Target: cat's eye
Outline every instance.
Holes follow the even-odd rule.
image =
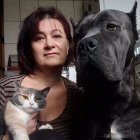
[[[107,28],[106,26],[107,30],[111,31],[115,31],[117,28],[118,27],[114,24],[107,24]]]
[[[38,98],[34,100],[36,101],[35,102],[39,103],[38,102],[42,99],[40,98]]]
[[[25,95],[22,95],[22,97],[26,100],[29,98]]]

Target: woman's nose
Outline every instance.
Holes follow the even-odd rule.
[[[54,43],[52,38],[47,38],[45,44],[45,48],[53,48],[54,47]]]

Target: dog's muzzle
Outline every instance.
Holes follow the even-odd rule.
[[[86,70],[87,63],[89,63],[93,70],[97,69],[100,73],[101,76],[111,81],[120,81],[121,77],[122,77],[122,73],[118,64],[117,60],[115,56],[115,51],[112,51],[110,45],[105,42],[96,36],[92,35],[94,36],[85,37],[79,41],[77,48],[77,54],[78,58],[77,61],[81,61],[77,63],[82,65],[79,67],[83,67]]]

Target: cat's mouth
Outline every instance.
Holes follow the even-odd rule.
[[[40,109],[30,107],[30,108],[23,109],[26,110],[24,111],[31,114],[32,113],[38,112],[39,110]]]
[[[33,112],[33,109],[31,108],[26,108],[25,111],[28,112]]]

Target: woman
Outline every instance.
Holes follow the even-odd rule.
[[[20,75],[8,78],[4,78],[0,80],[0,105],[3,107],[8,99],[12,96],[15,90],[14,83],[17,82],[22,86],[26,87],[33,88],[40,90],[46,87],[50,86],[51,88],[46,98],[47,102],[46,108],[42,110],[39,114],[35,114],[30,118],[27,129],[28,134],[32,133],[36,130],[38,126],[49,123],[53,128],[57,132],[61,135],[67,140],[74,139],[75,135],[74,133],[78,122],[79,113],[80,109],[80,93],[78,87],[72,82],[65,78],[61,76],[63,67],[67,67],[71,63],[73,59],[72,52],[72,39],[71,34],[70,27],[67,21],[64,17],[61,12],[56,9],[52,7],[45,7],[43,8],[39,8],[31,14],[25,19],[21,30],[19,35],[17,48],[18,52],[19,67],[21,72]],[[6,140],[8,135],[4,134],[2,140]]]

